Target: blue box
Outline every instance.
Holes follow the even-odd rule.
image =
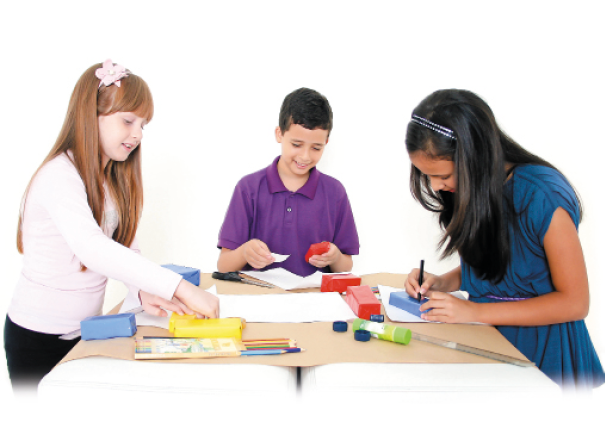
[[[97,316],[87,318],[81,322],[81,340],[92,340],[107,339],[117,337],[129,337],[134,335],[137,330],[136,322],[134,313],[126,313],[122,314]]]
[[[418,317],[422,314],[432,309],[421,312],[419,310],[420,306],[427,302],[429,299],[422,299],[421,302],[414,298],[408,295],[408,293],[404,291],[394,292],[390,293],[389,304],[391,305],[404,310]]]
[[[171,264],[166,264],[161,266],[175,272],[181,275],[186,280],[196,286],[200,286],[200,275],[201,273],[199,269]]]

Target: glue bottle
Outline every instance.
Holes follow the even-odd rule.
[[[406,345],[408,345],[411,339],[411,330],[405,328],[377,322],[368,321],[361,319],[355,319],[353,322],[353,331],[360,330],[366,330],[370,332],[372,336],[382,340],[392,341]]]

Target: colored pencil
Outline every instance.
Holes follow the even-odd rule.
[[[288,348],[286,349],[280,349],[258,350],[251,350],[241,351],[241,356],[254,355],[275,355],[279,354],[292,353],[302,352],[305,350],[301,348]]]
[[[255,339],[256,340],[243,340],[242,342],[247,350],[261,350],[265,349],[288,348],[295,348],[297,345],[295,340],[291,339],[263,339],[259,340]]]
[[[283,345],[277,345],[257,346],[246,346],[247,351],[248,350],[254,350],[273,349],[293,348],[296,348],[284,343]]]

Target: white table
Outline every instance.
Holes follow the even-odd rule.
[[[536,368],[528,368],[505,364],[427,364],[341,363],[302,368],[298,379],[297,368],[249,364],[243,365],[168,363],[122,360],[103,357],[90,357],[63,363],[57,367],[40,382],[38,394],[41,400],[71,399],[93,396],[100,397],[154,399],[164,395],[187,400],[197,397],[200,401],[222,406],[241,397],[256,396],[270,399],[316,401],[343,397],[348,401],[355,399],[360,400],[367,394],[414,400],[441,400],[448,397],[459,400],[460,395],[480,399],[495,395],[517,398],[539,397],[560,393],[559,387]]]

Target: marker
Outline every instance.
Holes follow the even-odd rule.
[[[423,283],[424,274],[423,276],[424,270],[424,260],[421,260],[420,263],[420,271],[419,278],[418,282],[421,289],[421,287]],[[421,301],[422,298],[421,293],[422,292],[419,292],[417,298],[418,301]]]

